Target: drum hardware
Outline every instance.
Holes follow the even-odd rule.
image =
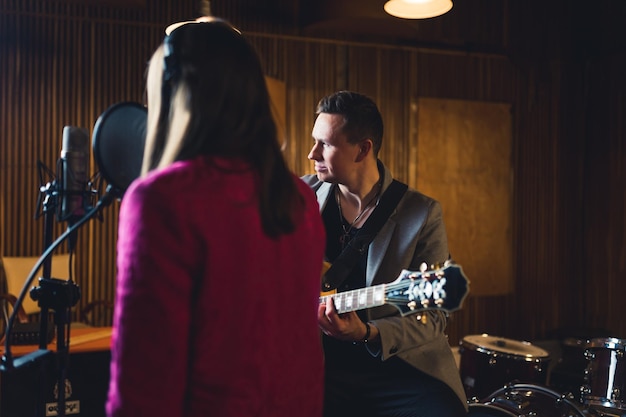
[[[469,410],[469,415],[474,417],[489,416],[498,417],[502,416],[527,417],[584,417],[585,413],[572,401],[573,396],[566,394],[561,394],[541,386],[530,384],[511,384],[493,393],[481,404],[476,403],[468,404]]]
[[[503,338],[495,339],[486,335],[465,337],[460,348],[462,381],[467,392],[474,392],[468,403],[469,417],[626,417],[626,340],[609,337],[573,341],[565,346],[562,366],[559,370],[559,388],[568,388],[558,392],[543,386],[544,381],[520,383],[520,374],[524,374],[527,379],[532,376],[532,372],[540,373],[547,368],[543,356],[537,352],[522,354],[520,353],[533,348],[526,342],[509,341]],[[478,391],[485,388],[485,377],[489,383],[495,376],[511,380],[488,395],[483,395]],[[468,366],[479,359],[481,355],[487,357],[482,362],[482,367]],[[524,372],[515,366],[521,363],[525,364]],[[502,358],[515,359],[510,365]],[[472,360],[463,365],[467,355]],[[504,366],[510,368],[505,372],[500,369]],[[552,384],[554,375],[550,374],[550,381]]]
[[[581,387],[582,402],[591,409],[609,415],[622,416],[626,415],[626,372],[626,340],[614,338],[597,338],[589,341],[584,353],[588,363],[584,373],[584,383]]]
[[[553,389],[559,392],[567,392],[577,396],[576,400],[582,404],[582,398],[584,386],[586,384],[585,371],[589,360],[584,355],[589,340],[575,337],[567,337],[560,341],[560,354],[557,362],[551,371],[548,380],[548,386]]]
[[[594,417],[626,417],[626,412],[620,412],[617,410],[606,409],[596,408],[585,408],[584,410],[587,416]]]

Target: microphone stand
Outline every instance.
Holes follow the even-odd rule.
[[[108,186],[105,195],[98,201],[96,205],[74,224],[69,226],[67,230],[53,242],[48,245],[28,276],[15,304],[6,326],[5,343],[5,351],[0,366],[0,371],[8,372],[46,360],[54,354],[47,347],[46,339],[48,314],[50,308],[55,311],[55,324],[57,328],[57,349],[58,393],[57,416],[65,417],[65,386],[67,363],[69,355],[69,326],[68,313],[80,298],[80,289],[70,280],[66,281],[48,277],[40,277],[38,286],[30,290],[31,298],[37,302],[41,309],[40,332],[40,344],[38,350],[13,361],[11,350],[11,334],[16,315],[26,295],[29,286],[38,270],[46,263],[50,269],[51,256],[55,249],[83,225],[92,218],[103,208],[111,204],[119,193],[114,187]],[[40,378],[38,416],[45,416],[45,378]],[[47,194],[46,200],[51,196],[53,201],[56,194],[54,189],[51,194]],[[49,184],[45,187],[46,191],[55,188]],[[40,371],[43,377],[45,368],[41,366]],[[45,239],[50,239],[51,234],[46,234]],[[46,222],[47,231],[51,218]],[[49,206],[47,216],[51,213]]]
[[[51,172],[49,168],[39,161],[38,164],[40,184],[44,184],[44,174],[47,174],[51,180],[44,185],[40,186],[40,195],[38,199],[38,206],[41,205],[42,209],[41,213],[44,215],[44,222],[43,245],[44,251],[52,246],[53,227],[54,223],[53,218],[56,212],[58,205],[59,193],[57,180],[55,175]],[[29,361],[23,363],[29,365],[33,363],[50,357],[49,352],[47,349],[48,337],[49,305],[44,302],[40,303],[39,350],[32,357]],[[42,405],[37,408],[37,417],[44,417],[44,407],[46,394],[45,389],[48,376],[46,370],[45,362],[39,369],[39,378],[40,384],[37,393],[37,404]],[[43,262],[42,275],[41,279],[47,281],[51,279],[52,261],[51,256],[47,256],[39,260]],[[32,278],[26,282],[25,289],[27,287]],[[39,218],[40,214],[36,213],[35,218]],[[64,334],[57,331],[58,336]]]
[[[32,298],[38,302],[41,308],[42,320],[45,311],[46,315],[50,308],[55,311],[54,318],[57,333],[56,342],[56,355],[57,357],[56,366],[58,374],[57,385],[57,416],[65,417],[65,387],[68,359],[69,361],[69,327],[70,321],[68,315],[68,311],[80,300],[80,288],[71,281],[60,280],[53,278],[42,278],[39,279],[39,286],[32,288],[30,292]],[[40,334],[41,343],[40,344],[40,350],[45,350],[47,346],[45,340],[45,335]],[[38,407],[41,413],[45,408],[45,397],[40,398],[43,407]],[[46,327],[46,324],[42,321],[41,328]]]
[[[51,308],[54,312],[54,323],[56,327],[56,352],[57,390],[57,416],[64,417],[66,413],[65,384],[69,359],[69,332],[71,308],[80,300],[80,288],[71,281],[58,280],[51,277],[52,256],[46,256],[43,263],[43,273],[39,281],[39,286],[30,289],[30,297],[39,304],[40,310],[39,351],[46,351],[48,343],[48,333],[49,315]],[[54,217],[58,207],[59,194],[57,190],[57,183],[56,179],[39,190],[45,195],[42,205],[42,212],[44,216],[44,250],[48,249],[52,244]],[[46,384],[48,376],[44,364],[40,369],[40,383],[38,398],[37,417],[44,417],[46,406]],[[70,232],[68,243],[71,260],[73,256],[76,232]],[[74,222],[70,222],[69,229]]]

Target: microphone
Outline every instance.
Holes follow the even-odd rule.
[[[60,203],[58,207],[57,217],[58,221],[67,221],[72,225],[84,215],[86,206],[85,195],[87,191],[89,160],[89,135],[87,130],[83,128],[72,126],[65,126],[63,129],[63,138],[60,162],[61,181],[60,198]]]

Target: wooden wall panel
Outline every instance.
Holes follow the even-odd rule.
[[[626,331],[624,321],[626,289],[626,120],[626,87],[622,77],[626,69],[626,52],[595,60],[587,68],[585,80],[587,87],[583,102],[589,115],[586,130],[589,139],[584,145],[584,169],[578,178],[585,190],[582,201],[584,236],[582,243],[584,264],[579,279],[583,284],[584,296],[578,298],[578,308],[586,315],[582,318],[590,328],[606,329],[617,337],[626,338]]]
[[[418,189],[442,203],[450,249],[454,260],[462,265],[466,274],[471,277],[471,292],[474,296],[505,295],[513,293],[514,281],[512,262],[512,198],[511,117],[509,104],[490,103],[460,100],[450,100],[421,98],[418,104],[418,140],[415,145],[418,149]]]
[[[275,78],[266,76],[265,78],[270,98],[272,113],[277,129],[278,142],[283,146],[285,145],[286,135],[286,111],[287,107],[286,98],[286,88],[285,83]]]
[[[315,106],[320,97],[342,88],[357,89],[375,98],[385,119],[385,141],[381,157],[400,180],[419,185],[417,158],[417,104],[423,98],[504,103],[512,107],[513,214],[512,221],[514,294],[470,297],[461,310],[452,315],[448,329],[453,345],[467,334],[487,332],[513,338],[530,340],[549,337],[561,328],[604,327],[617,337],[626,337],[626,323],[621,319],[626,269],[625,218],[626,158],[624,144],[625,82],[621,76],[625,69],[622,50],[607,58],[586,62],[545,55],[517,55],[514,63],[508,56],[318,39],[309,39],[268,32],[277,28],[271,21],[245,26],[253,17],[229,2],[213,4],[215,14],[243,24],[244,32],[258,49],[267,74],[286,84],[286,159],[297,174],[312,173],[312,164],[308,161]],[[92,129],[97,117],[109,106],[120,101],[143,101],[143,76],[150,54],[162,39],[166,24],[198,16],[198,2],[157,0],[142,7],[125,8],[97,6],[92,3],[27,0],[0,0],[0,253],[11,255],[36,255],[42,252],[43,219],[34,219],[39,186],[37,160],[54,169],[60,151],[62,126],[69,124]],[[118,202],[102,211],[100,220],[92,220],[80,233],[76,277],[83,290],[83,302],[102,298],[112,300],[115,282],[115,249]],[[55,224],[55,236],[61,233],[67,225]]]

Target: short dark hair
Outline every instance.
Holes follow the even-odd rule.
[[[321,99],[317,105],[316,114],[325,113],[342,115],[345,122],[343,128],[348,137],[349,143],[357,143],[362,140],[368,138],[372,140],[374,156],[377,156],[382,145],[383,129],[383,120],[378,108],[372,99],[360,93],[345,90],[336,92]]]

